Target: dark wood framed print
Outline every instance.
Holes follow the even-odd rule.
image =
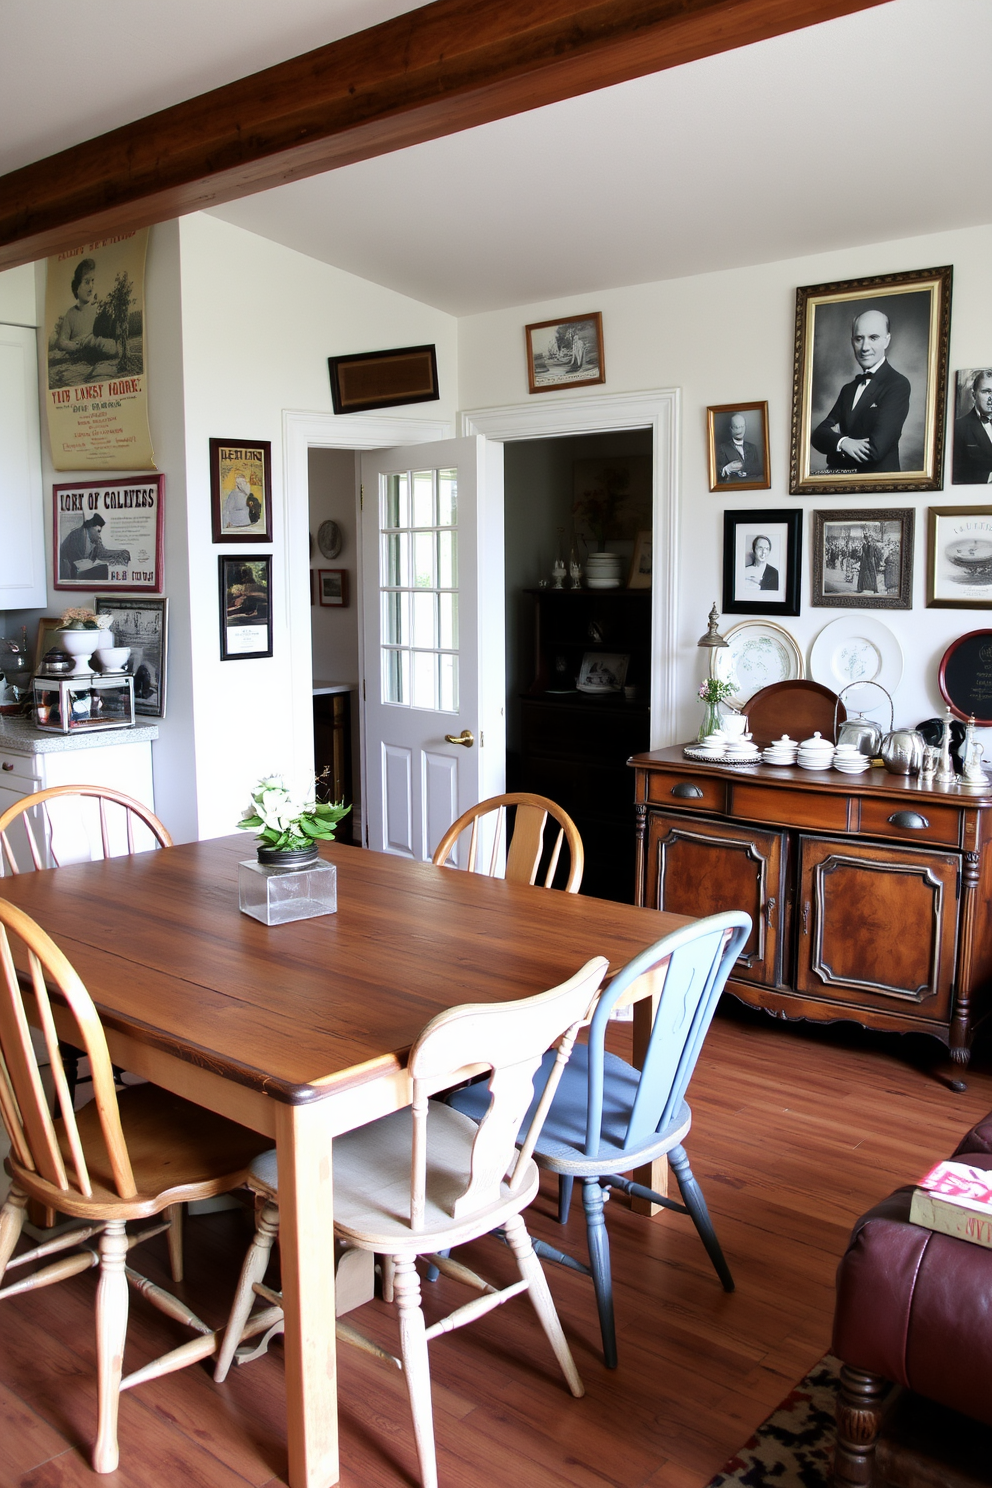
[[[213,438],[209,440],[212,528],[214,543],[269,543],[273,542],[271,455],[271,442]]]
[[[348,569],[322,569],[317,571],[319,602],[323,607],[345,607],[349,606]]]
[[[992,608],[992,506],[976,506],[930,507],[928,526],[927,607],[973,609]]]
[[[992,630],[984,629],[965,634],[952,643],[945,652],[939,665],[938,684],[942,697],[955,715],[966,722],[972,715],[980,727],[992,727]]]
[[[53,589],[96,594],[122,592],[160,593],[164,583],[163,552],[165,475],[151,475],[95,482],[89,479],[58,483],[53,486]]]
[[[811,605],[830,608],[911,609],[915,526],[914,509],[863,510],[813,510]]]
[[[135,714],[147,717],[165,717],[166,709],[168,669],[168,599],[123,595],[96,599],[96,613],[112,615],[115,646],[129,646],[130,652],[126,668],[133,676]]]
[[[794,616],[800,613],[802,510],[775,509],[724,511],[723,613]]]
[[[336,415],[365,411],[439,399],[436,352],[434,344],[330,357],[328,363],[333,410]]]
[[[797,289],[790,475],[792,494],[892,493],[935,490],[943,486],[943,457],[952,272],[949,266],[806,287]]]
[[[271,555],[222,555],[218,558],[221,661],[267,657],[272,655]]]
[[[770,472],[768,426],[768,403],[764,401],[711,406],[707,408],[707,436],[710,491],[719,491],[769,489],[771,484]]]
[[[577,387],[605,383],[605,359],[601,312],[593,312],[575,317],[554,319],[527,325],[525,330],[529,392],[533,394],[568,387]]]

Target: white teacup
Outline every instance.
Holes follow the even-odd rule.
[[[747,716],[739,713],[727,713],[721,716],[721,731],[728,736],[735,737],[743,736],[747,729]]]

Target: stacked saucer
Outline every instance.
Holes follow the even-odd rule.
[[[798,747],[798,743],[790,738],[786,733],[780,738],[771,742],[762,752],[762,760],[769,765],[790,766],[796,763]]]
[[[801,768],[824,771],[830,768],[833,760],[834,746],[829,740],[823,739],[817,730],[811,738],[800,742],[796,761]]]
[[[855,745],[842,744],[835,747],[833,755],[833,768],[845,773],[861,773],[870,767],[871,762],[870,757],[861,752]]]
[[[724,758],[729,761],[746,762],[757,762],[761,756],[761,751],[753,742],[750,735],[746,735],[727,740],[724,747]]]
[[[706,736],[697,744],[692,747],[693,758],[720,760],[724,757],[725,739],[721,733],[716,732]]]

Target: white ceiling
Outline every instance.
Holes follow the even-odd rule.
[[[216,209],[217,216],[456,315],[992,221],[992,175],[983,125],[992,59],[992,7],[987,0],[894,0],[877,8],[286,186]],[[4,34],[16,36],[0,64],[0,168],[6,169],[410,7],[377,0],[209,0],[172,0],[165,6],[128,0],[92,0],[82,11],[82,59],[62,0],[4,0]],[[86,75],[101,78],[103,87],[86,89]],[[29,103],[44,97],[43,117]],[[53,69],[66,66],[64,89]]]

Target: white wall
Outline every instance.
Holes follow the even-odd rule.
[[[227,833],[239,818],[251,784],[270,769],[294,773],[312,765],[308,513],[307,489],[287,490],[282,411],[331,412],[327,357],[333,354],[436,342],[442,400],[409,408],[409,414],[452,420],[455,407],[457,339],[454,318],[206,215],[181,219],[182,309],[189,528],[190,617],[194,648],[195,764],[201,838]],[[270,440],[273,460],[274,542],[253,551],[273,553],[274,656],[270,659],[219,662],[217,554],[239,550],[211,544],[208,443],[211,437]]]
[[[988,495],[981,487],[950,486],[950,442],[945,463],[945,490],[918,496],[794,497],[787,493],[796,286],[952,263],[954,270],[950,356],[951,386],[954,368],[988,364],[992,356],[992,297],[988,290],[992,227],[981,227],[624,289],[607,290],[464,318],[459,323],[459,401],[462,408],[481,408],[528,401],[523,329],[526,323],[598,309],[603,312],[607,383],[587,390],[590,396],[676,386],[683,393],[682,535],[679,565],[682,581],[679,650],[682,705],[664,735],[672,741],[694,735],[700,711],[694,691],[704,670],[695,643],[704,630],[709,603],[722,595],[722,514],[725,508],[802,508],[805,513],[802,614],[782,621],[806,652],[824,624],[851,611],[809,607],[809,544],[812,509],[911,506],[917,511],[913,610],[876,612],[901,640],[907,665],[895,699],[897,723],[912,723],[942,711],[936,669],[949,641],[969,630],[992,625],[991,612],[925,609],[926,510],[930,505],[980,504]],[[772,490],[718,495],[709,493],[706,460],[706,405],[765,399],[769,402]],[[726,627],[744,617],[727,617]]]
[[[29,264],[0,272],[0,323],[34,326],[39,325],[35,289],[35,265]]]
[[[359,677],[358,594],[358,517],[356,495],[356,457],[351,451],[332,449],[310,449],[309,454],[309,530],[314,543],[310,563],[315,600],[311,613],[313,678],[325,681],[356,683]],[[347,574],[348,605],[340,607],[320,606],[317,573],[327,568],[344,569]],[[315,544],[319,525],[326,520],[337,521],[342,538],[341,553],[334,559],[325,558]]]

